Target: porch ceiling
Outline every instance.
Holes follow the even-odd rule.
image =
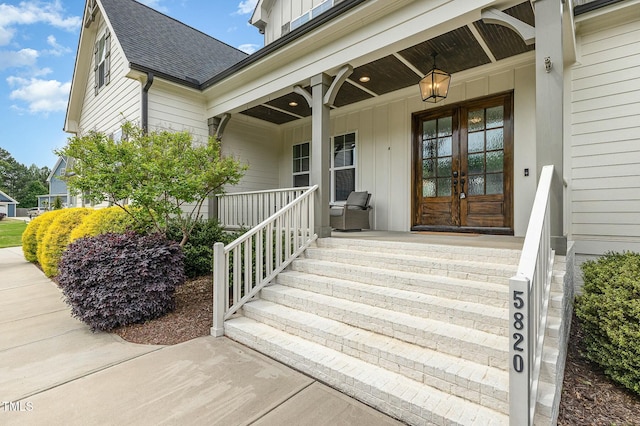
[[[357,67],[342,86],[334,103],[335,108],[341,107],[415,85],[418,92],[417,83],[432,67],[432,53],[437,51],[437,67],[452,74],[520,54],[535,49],[534,45],[526,45],[519,35],[504,26],[485,23],[479,20],[446,33]],[[292,92],[278,98],[242,111],[246,115],[276,124],[282,124],[310,116],[311,110],[302,95]],[[503,11],[506,13],[534,27],[535,17],[531,2],[528,0]],[[368,81],[362,81],[361,77],[369,77]]]

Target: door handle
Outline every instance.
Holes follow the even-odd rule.
[[[456,171],[453,172],[453,177],[456,178],[458,177],[458,172]]]

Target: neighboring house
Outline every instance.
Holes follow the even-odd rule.
[[[4,213],[8,217],[16,217],[16,210],[18,202],[7,194],[0,190],[0,213]]]
[[[640,72],[640,3],[634,0],[482,0],[422,1],[356,0],[259,0],[250,22],[265,36],[265,47],[249,56],[133,0],[87,0],[64,129],[74,135],[95,129],[118,137],[123,119],[134,121],[149,129],[190,130],[198,141],[212,135],[223,139],[223,151],[249,164],[249,170],[236,190],[250,191],[320,184],[315,197],[315,231],[320,238],[330,236],[329,203],[343,202],[352,189],[372,192],[371,227],[383,231],[438,231],[525,236],[542,166],[554,165],[555,173],[551,189],[551,241],[560,255],[572,245],[579,260],[611,250],[640,250],[639,180]],[[437,103],[422,101],[417,83],[434,67],[433,52],[439,68],[452,76],[447,98]]]
[[[50,210],[54,205],[56,199],[60,199],[63,207],[70,207],[75,206],[73,202],[75,197],[71,197],[68,191],[66,182],[60,178],[65,175],[67,166],[67,160],[62,157],[58,157],[57,161],[47,179],[49,190],[48,194],[38,196],[38,208],[45,210]]]

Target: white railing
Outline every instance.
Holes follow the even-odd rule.
[[[217,211],[218,219],[223,226],[228,229],[252,228],[281,209],[290,202],[304,193],[309,187],[300,187],[298,188],[292,188],[224,194],[217,195]]]
[[[317,185],[309,188],[269,217],[227,246],[219,242],[214,245],[213,284],[214,288],[213,323],[211,334],[217,337],[224,335],[224,321],[232,315],[246,302],[252,298],[281,271],[307,248],[318,237],[314,232],[314,193],[317,189]]]
[[[554,165],[543,166],[526,234],[517,274],[510,279],[510,321],[509,342],[510,364],[509,371],[510,425],[532,425],[535,411],[540,370],[552,274],[554,253],[550,245],[550,189],[554,171]]]

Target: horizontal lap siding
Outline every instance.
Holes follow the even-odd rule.
[[[94,89],[94,72],[95,60],[92,49],[91,53],[92,57],[88,75],[80,77],[87,79],[86,90],[82,107],[80,122],[80,132],[84,133],[94,130],[109,134],[114,132],[120,128],[124,120],[139,122],[140,118],[140,82],[126,77],[128,66],[126,59],[114,33],[111,32],[111,57],[110,83],[102,88],[96,96]],[[106,28],[104,19],[100,19],[93,23],[99,25],[96,37],[102,37]]]
[[[621,22],[615,25],[590,25],[578,38],[581,54],[578,65],[571,70],[571,175],[572,179],[571,214],[571,238],[578,242],[579,252],[599,255],[604,250],[634,249],[640,241],[640,24],[636,22]]]

